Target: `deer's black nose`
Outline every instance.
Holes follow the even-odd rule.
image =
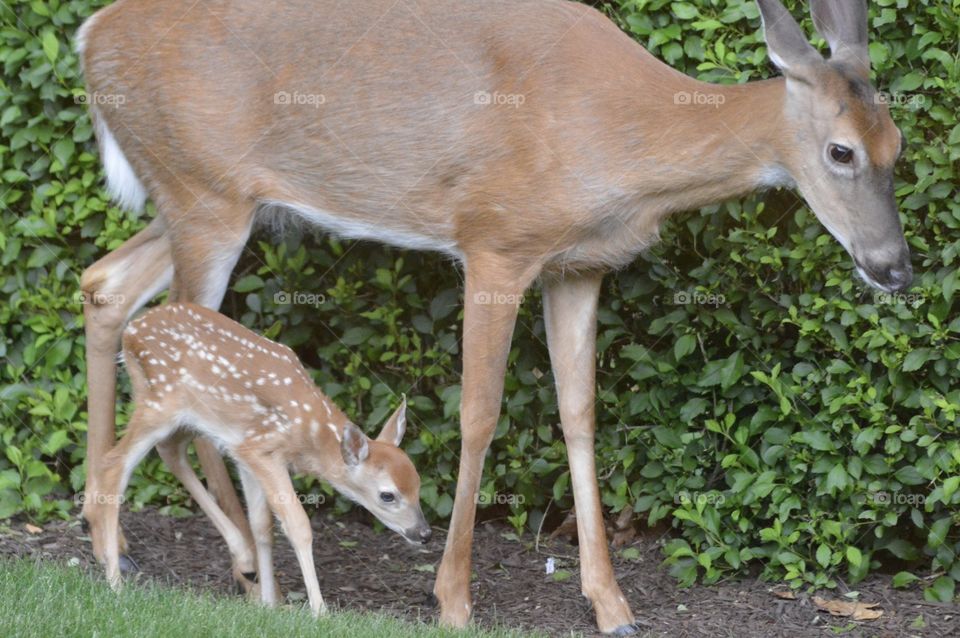
[[[909,263],[903,268],[892,268],[887,271],[886,276],[888,285],[892,288],[899,292],[907,290],[910,286],[913,280],[913,272]]]
[[[432,531],[429,527],[425,527],[419,532],[419,536],[422,544],[427,544],[432,537]]]

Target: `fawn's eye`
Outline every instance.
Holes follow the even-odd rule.
[[[393,503],[395,500],[395,495],[390,492],[381,492],[379,496],[382,502],[387,503]]]
[[[829,152],[831,159],[840,164],[849,164],[853,161],[854,151],[847,147],[837,144],[831,144],[829,147]]]

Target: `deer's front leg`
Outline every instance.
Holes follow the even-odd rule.
[[[440,602],[441,624],[462,628],[468,622],[472,610],[470,590],[471,554],[476,502],[483,466],[484,457],[492,438],[500,410],[504,377],[511,339],[521,296],[536,274],[532,269],[519,268],[494,256],[468,256],[466,270],[465,303],[463,337],[463,370],[461,404],[461,452],[454,505],[443,557],[437,576],[434,592]]]
[[[576,509],[581,565],[582,593],[592,602],[600,631],[624,635],[635,632],[633,614],[614,577],[608,551],[596,473],[594,442],[595,423],[594,416],[595,394],[596,319],[601,275],[570,277],[548,281],[544,284],[544,307],[549,350],[557,388],[562,426],[568,453]]]

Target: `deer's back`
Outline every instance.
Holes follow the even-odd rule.
[[[566,0],[425,0],[421,2],[304,0],[284,1],[159,2],[155,0],[121,0],[97,15],[86,33],[85,66],[90,91],[124,95],[123,107],[99,109],[133,166],[148,187],[177,176],[176,185],[199,193],[209,184],[259,203],[299,204],[301,214],[363,236],[382,228],[384,237],[410,237],[409,245],[455,251],[476,243],[492,250],[542,252],[561,235],[573,241],[590,233],[590,213],[620,195],[617,182],[632,160],[623,151],[623,138],[635,135],[637,113],[624,97],[658,89],[678,76],[653,58],[595,10]],[[562,230],[548,239],[541,236],[544,225]]]

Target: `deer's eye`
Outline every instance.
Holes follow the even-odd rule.
[[[840,164],[849,164],[853,161],[854,155],[854,151],[847,147],[837,144],[831,144],[829,147],[829,153],[832,160]]]
[[[390,492],[381,492],[379,496],[382,502],[387,503],[393,503],[395,500],[395,495]]]

